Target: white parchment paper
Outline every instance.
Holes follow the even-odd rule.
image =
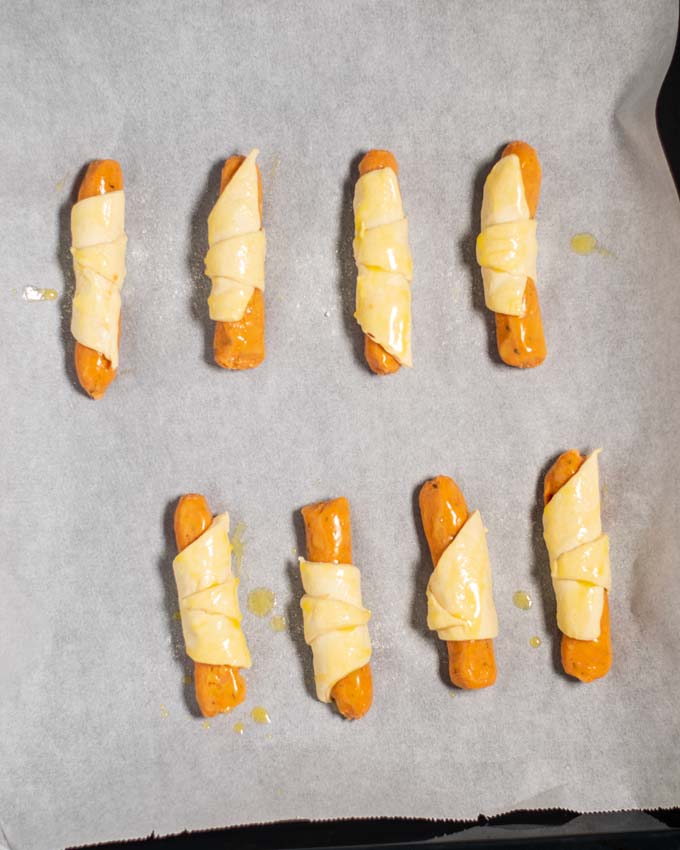
[[[2,35],[0,175],[2,287],[0,573],[0,827],[10,848],[36,848],[280,819],[390,816],[473,818],[519,808],[562,807],[590,811],[680,804],[678,577],[680,207],[656,134],[653,105],[675,43],[677,5],[669,2],[517,2],[83,3],[4,5]],[[206,725],[196,714],[181,640],[172,572],[172,507],[185,491],[205,492],[213,508],[246,525],[241,601],[254,586],[272,587],[290,628],[280,635],[248,612],[244,621],[253,659],[247,705]],[[602,446],[603,519],[612,544],[614,667],[608,679],[586,687],[562,676],[538,500],[543,472],[558,452]],[[313,698],[310,656],[301,634],[296,556],[302,545],[297,510],[305,503],[341,493],[352,501],[355,560],[363,569],[364,601],[373,611],[375,704],[364,721],[349,724]],[[452,474],[487,524],[500,623],[497,685],[481,693],[454,693],[445,681],[442,648],[426,630],[425,586],[430,568],[415,509],[417,487],[436,472]],[[525,373],[499,365],[473,254],[483,179],[503,144],[517,136],[533,143],[542,158],[544,178],[539,215],[539,287],[550,356],[542,367]],[[78,391],[71,365],[69,213],[83,164],[102,155],[119,158],[125,171],[129,243],[120,374],[104,401],[93,404]],[[354,320],[351,197],[360,152],[386,146],[397,154],[413,249],[414,368],[382,380],[367,372]],[[213,367],[202,260],[223,157],[259,146],[267,233],[267,361],[253,373],[230,374]],[[612,255],[571,253],[570,237],[590,230]],[[58,302],[27,303],[20,294],[26,285],[58,289]],[[512,607],[512,593],[529,589],[535,604],[527,614]],[[271,726],[255,726],[248,713],[257,704],[268,709]]]

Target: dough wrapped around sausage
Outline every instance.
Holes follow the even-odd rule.
[[[205,273],[213,283],[208,301],[210,319],[220,322],[234,322],[242,319],[255,288],[264,291],[265,283],[264,271],[266,248],[266,239],[261,220],[256,159],[259,151],[253,148],[223,190],[208,217],[208,235],[209,249],[205,258]]]
[[[231,572],[231,546],[229,538],[229,514],[224,513],[215,517],[210,527],[199,537],[176,556],[173,567],[178,593],[183,634],[187,653],[194,661],[212,665],[227,665],[240,668],[250,668],[251,658],[241,626],[242,617],[239,606],[237,592],[239,581]]]
[[[349,674],[367,664],[371,657],[371,644],[367,624],[372,613],[362,606],[361,577],[358,567],[347,564],[313,562],[300,558],[300,567],[302,582],[305,593],[301,600],[303,615],[305,642],[312,647],[314,672],[317,696],[320,701],[327,703],[331,702],[331,692],[336,683]]]
[[[429,580],[427,588],[428,613],[427,617],[428,627],[437,633],[440,639],[448,641],[462,641],[492,639],[498,636],[498,621],[493,599],[491,572],[485,529],[479,511],[474,511],[441,556]]]
[[[600,633],[605,591],[611,589],[611,578],[608,535],[602,533],[600,507],[598,456],[601,450],[592,453],[573,476],[561,487],[544,508],[543,517],[544,537],[549,553],[551,575],[557,603],[557,621],[560,631],[567,636],[584,641],[596,640]]]
[[[514,153],[501,158],[494,166],[485,181],[481,215],[481,232],[477,238],[476,249],[477,260],[482,270],[486,306],[493,312],[521,317],[524,313],[524,296],[528,278],[536,280],[537,241],[536,236],[536,220],[530,216],[521,170],[519,157]]]
[[[411,337],[411,299],[412,261],[408,238],[408,221],[404,214],[398,178],[392,167],[385,167],[362,174],[356,184],[354,199],[355,233],[353,248],[358,271],[355,317],[365,334],[378,343],[403,366],[412,366]]]
[[[118,340],[121,299],[120,291],[126,274],[125,258],[127,239],[124,229],[125,195],[123,189],[92,196],[79,201],[73,206],[71,216],[72,244],[71,248],[76,283],[72,309],[71,333],[79,343],[104,355],[110,362],[113,369],[117,369],[119,360]]]

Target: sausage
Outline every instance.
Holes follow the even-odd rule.
[[[246,684],[238,668],[227,665],[212,665],[194,661],[194,679],[196,700],[204,717],[212,717],[219,713],[229,712],[246,699]],[[182,551],[208,529],[212,522],[213,517],[204,496],[196,494],[186,494],[179,500],[174,516],[174,530],[178,551]]]
[[[514,316],[499,313],[495,314],[497,346],[500,357],[508,365],[520,368],[532,368],[541,364],[545,358],[547,353],[536,284],[531,278],[527,278],[524,299],[524,315]],[[500,158],[513,154],[518,155],[530,218],[535,218],[538,205],[541,181],[541,167],[535,150],[525,142],[515,141],[507,145]]]
[[[262,290],[255,288],[243,316],[239,321],[229,322],[215,322],[213,351],[216,364],[223,368],[233,370],[242,370],[254,368],[263,362],[265,355],[264,328],[265,330],[264,294]],[[225,161],[222,171],[220,193],[223,191],[244,160],[245,156],[232,156]],[[260,169],[257,165],[260,217],[262,217],[262,182]]]
[[[369,368],[376,374],[392,374],[400,369],[400,362],[378,343],[367,335],[365,335],[364,354]],[[358,168],[360,176],[371,171],[389,167],[398,175],[399,171],[396,159],[392,153],[384,150],[372,149],[362,158]]]
[[[74,352],[74,364],[79,382],[84,390],[95,400],[103,397],[109,385],[116,378],[117,370],[112,367],[110,360],[101,353],[87,347],[76,341]],[[80,185],[77,200],[80,201],[99,194],[122,190],[124,185],[121,166],[117,161],[109,159],[91,161]],[[119,321],[118,335],[120,343],[120,319]]]
[[[435,567],[443,553],[469,518],[464,496],[453,480],[446,476],[438,476],[424,483],[419,492],[419,506],[424,530],[433,563]],[[452,684],[465,689],[480,689],[494,684],[497,673],[492,638],[479,640],[447,641],[449,664],[449,676]]]
[[[352,545],[350,511],[349,504],[345,497],[335,499],[306,506],[301,510],[305,526],[307,557],[310,561],[352,564]],[[367,713],[372,704],[373,692],[371,667],[369,663],[347,675],[335,684],[330,694],[340,713],[347,719],[359,719]]]
[[[595,640],[589,641],[579,640],[563,634],[561,644],[561,655],[563,667],[566,673],[584,682],[590,682],[606,675],[612,665],[612,651],[608,591],[604,590],[604,602],[599,635]],[[558,458],[545,476],[544,485],[544,506],[568,482],[586,460],[575,448],[565,452]]]

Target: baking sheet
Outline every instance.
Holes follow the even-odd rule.
[[[5,10],[2,33],[4,133],[0,142],[3,337],[0,530],[4,544],[0,601],[0,840],[12,848],[40,848],[279,819],[402,816],[466,819],[517,809],[560,807],[588,811],[679,804],[678,490],[680,210],[654,127],[654,102],[674,46],[678,7],[670,2],[476,3],[23,3]],[[256,586],[271,587],[290,628],[280,635],[248,612],[244,622],[254,661],[246,706],[206,724],[195,715],[171,575],[173,506],[184,491],[199,491],[245,526],[241,601]],[[574,445],[584,450],[602,445],[603,518],[612,543],[615,665],[608,679],[586,688],[560,675],[554,612],[537,502],[542,474],[557,453]],[[305,502],[340,494],[351,498],[356,562],[363,568],[364,601],[373,611],[375,707],[361,723],[347,723],[312,697],[311,654],[302,639],[296,557],[302,546],[297,511]],[[426,630],[424,590],[430,568],[415,510],[417,487],[436,472],[454,475],[487,524],[500,626],[497,685],[482,693],[453,692],[444,679],[442,648]],[[482,181],[501,146],[515,136],[531,140],[541,155],[544,177],[539,219],[539,287],[550,357],[539,370],[522,373],[498,364],[474,254]],[[125,170],[129,243],[120,374],[103,402],[91,403],[78,391],[71,366],[69,220],[72,195],[84,162],[102,155],[118,158]],[[397,153],[414,257],[414,369],[379,381],[362,364],[360,332],[353,321],[352,193],[359,153],[382,145]],[[216,196],[222,158],[259,146],[267,233],[267,361],[253,373],[228,374],[212,366],[203,263],[207,214]],[[581,230],[593,232],[611,255],[576,256],[569,238]],[[26,285],[58,289],[57,302],[25,302],[20,295]],[[531,612],[514,609],[511,594],[521,587],[534,596]],[[268,709],[271,725],[254,725],[248,713],[257,704]]]

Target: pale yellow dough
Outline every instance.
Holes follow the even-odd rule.
[[[368,172],[360,177],[356,184],[354,200],[355,234],[353,245],[354,255],[358,270],[355,317],[365,333],[377,342],[404,366],[412,366],[411,337],[411,299],[412,261],[408,237],[408,222],[404,214],[398,179],[394,171],[388,167]]]
[[[209,249],[205,259],[205,272],[213,283],[208,301],[210,318],[215,321],[230,322],[241,320],[255,288],[264,290],[265,282],[264,270],[266,249],[266,237],[261,225],[259,206],[259,192],[256,159],[259,151],[255,148],[248,155],[220,195],[208,218],[208,235]]]
[[[491,570],[485,530],[479,511],[474,511],[441,556],[427,586],[428,627],[437,633],[442,640],[459,641],[496,638],[498,631],[498,621],[493,599]]]
[[[118,333],[121,305],[120,291],[126,274],[125,258],[127,239],[124,229],[125,205],[124,190],[88,197],[73,205],[71,216],[72,252],[76,285],[72,308],[71,331],[77,342],[106,356],[115,370],[119,366]]]
[[[514,153],[500,159],[492,169],[485,182],[481,215],[481,232],[477,239],[476,248],[477,260],[482,269],[486,306],[495,312],[518,316],[523,314],[523,301],[527,278],[536,281],[537,240],[535,220],[530,218],[523,183],[519,158]]]
[[[580,640],[594,640],[599,636],[605,589],[610,590],[611,578],[608,535],[602,533],[598,465],[599,448],[590,455],[580,468],[546,505],[543,514],[544,537],[549,553],[551,574],[557,602],[557,622],[561,633]]]
[[[237,592],[239,581],[231,572],[231,544],[229,538],[229,515],[224,513],[215,517],[211,526],[196,540],[178,554],[173,563],[173,567],[178,593],[182,626],[187,654],[195,661],[213,665],[228,665],[240,668],[250,668],[251,659],[241,624],[242,619]]]
[[[318,700],[326,703],[331,701],[331,692],[335,684],[347,675],[368,663],[371,656],[371,645],[367,624],[372,614],[362,604],[360,571],[354,565],[317,562],[310,562],[300,558],[300,571],[305,594],[301,600],[305,641],[312,647],[315,682]]]

